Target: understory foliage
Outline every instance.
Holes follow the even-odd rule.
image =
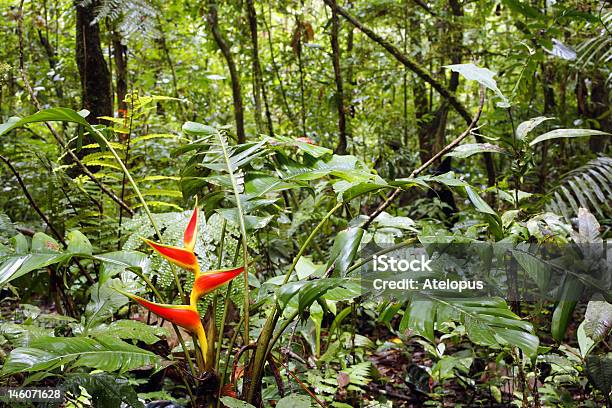
[[[67,407],[156,407],[167,402],[186,407],[397,407],[445,406],[591,407],[610,406],[612,387],[612,284],[610,265],[612,166],[610,155],[611,34],[612,12],[604,2],[487,0],[471,1],[286,1],[170,2],[95,0],[59,2],[24,1],[1,10],[5,23],[0,30],[7,45],[0,56],[0,387],[61,387]],[[482,277],[485,296],[449,290],[382,293],[371,283],[373,256],[416,250],[440,268],[416,278],[442,282]],[[112,116],[92,117],[83,70],[75,61],[75,6],[87,10],[110,75]]]

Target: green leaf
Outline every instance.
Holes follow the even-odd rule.
[[[91,255],[93,252],[92,246],[89,240],[78,230],[74,230],[69,233],[67,238],[68,240],[68,246],[67,251],[76,254],[86,254]]]
[[[478,82],[482,85],[491,90],[494,91],[501,100],[502,101],[497,103],[497,106],[505,108],[511,107],[508,100],[497,86],[496,80],[493,78],[496,74],[496,73],[486,68],[479,67],[471,63],[466,64],[457,64],[444,66],[455,72],[457,72],[469,80],[474,80]]]
[[[116,337],[122,339],[128,339],[141,341],[147,344],[153,344],[160,340],[161,336],[167,336],[168,332],[165,328],[154,325],[148,325],[142,322],[133,320],[122,319],[109,323],[108,325],[104,324],[99,325],[88,331],[88,335],[92,337],[107,336]]]
[[[535,128],[545,121],[554,119],[555,118],[543,117],[537,117],[523,122],[519,124],[516,130],[516,137],[520,140],[524,140],[527,135]]]
[[[513,250],[512,254],[519,264],[527,273],[530,277],[537,285],[540,290],[545,291],[548,287],[551,273],[548,265],[530,253],[519,250]]]
[[[478,153],[490,152],[495,153],[507,154],[508,152],[504,149],[496,145],[488,143],[475,143],[469,144],[460,145],[456,147],[451,151],[445,155],[460,158],[466,158]]]
[[[593,300],[589,301],[585,315],[584,322],[584,328],[585,334],[591,338],[596,342],[598,342],[606,338],[612,327],[612,304],[606,302],[602,297],[596,296]]]
[[[586,357],[586,370],[589,378],[594,385],[605,395],[609,395],[612,389],[612,352],[605,355],[595,355],[591,354]]]
[[[532,146],[543,141],[561,138],[571,138],[591,136],[609,136],[610,134],[602,131],[590,129],[557,129],[540,135],[530,142],[529,145]]]
[[[86,330],[108,319],[121,307],[128,303],[127,298],[112,287],[121,284],[119,279],[111,279],[102,283],[97,282],[91,286],[90,290],[91,300],[87,305],[85,310]]]
[[[105,144],[101,141],[97,133],[91,125],[86,121],[84,117],[74,110],[67,108],[51,108],[49,109],[42,110],[34,114],[21,119],[16,118],[12,118],[7,122],[0,125],[0,136],[1,136],[14,129],[31,123],[35,123],[51,121],[57,121],[75,123],[82,125],[90,134],[102,146]]]
[[[553,313],[551,325],[551,330],[553,338],[558,342],[562,342],[565,336],[566,330],[570,320],[571,320],[574,309],[580,296],[584,290],[584,286],[577,278],[566,275],[561,288],[559,301]]]
[[[276,405],[276,408],[311,408],[311,399],[309,396],[296,394],[292,394],[279,400]]]
[[[349,278],[321,278],[316,280],[289,282],[280,287],[277,292],[277,300],[279,304],[282,310],[296,294],[297,295],[298,307],[300,311],[304,310],[320,297],[324,295],[327,291],[340,285],[344,282],[349,282]]]
[[[495,217],[498,217],[497,213],[480,197],[477,193],[473,191],[471,187],[466,185],[465,188],[466,191],[470,200],[475,207],[477,211],[484,213],[489,214]]]
[[[595,346],[596,342],[590,337],[585,333],[585,320],[579,326],[577,330],[577,338],[581,355],[583,357],[587,356],[594,346]]]
[[[34,324],[1,323],[0,326],[0,336],[5,338],[11,346],[28,347],[33,340],[40,337],[49,336],[53,336],[53,329],[47,329]]]
[[[139,348],[112,337],[102,336],[95,339],[80,337],[65,338],[61,337],[41,337],[32,341],[29,348],[19,347],[11,351],[0,372],[0,377],[18,373],[33,372],[53,369],[61,365],[82,366],[105,371],[126,371],[147,366],[156,366],[159,362],[158,356],[153,353]]]
[[[123,403],[133,408],[144,408],[144,404],[139,401],[137,394],[128,380],[121,378],[115,378],[114,376],[104,373],[97,373],[93,374],[87,373],[68,374],[61,387],[78,396],[81,387],[85,388],[95,401],[97,406],[104,407],[120,407]]]
[[[435,338],[434,333],[434,324],[436,320],[436,314],[437,304],[432,301],[426,300],[416,300],[411,302],[404,314],[399,326],[400,333],[410,328],[417,334],[427,339],[431,342],[434,342]]]
[[[217,130],[213,127],[205,125],[200,123],[187,121],[183,124],[182,129],[184,133],[191,134],[198,136],[211,136],[216,134]]]
[[[338,233],[335,239],[327,265],[328,269],[333,264],[336,272],[338,272],[341,277],[344,277],[349,267],[352,263],[359,248],[364,232],[363,228],[356,228],[352,227]]]
[[[32,254],[6,257],[0,265],[0,287],[15,279],[16,279],[32,271],[37,270],[56,263],[62,262],[70,258],[71,255],[59,253],[51,253],[47,254]]]
[[[221,398],[221,402],[228,408],[255,408],[254,406],[248,403],[229,396],[226,396]]]

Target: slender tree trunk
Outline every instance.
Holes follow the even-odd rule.
[[[331,41],[332,54],[334,74],[336,86],[336,104],[338,112],[338,122],[339,134],[338,143],[334,153],[338,154],[345,154],[347,147],[346,123],[342,75],[340,61],[339,33],[340,25],[339,19],[337,14],[332,8],[332,18]]]
[[[46,31],[47,34],[43,34],[43,33],[39,28],[37,31],[40,42],[44,49],[46,54],[49,65],[52,70],[55,70],[57,63],[57,57],[55,49],[49,41],[48,32]],[[63,91],[60,81],[54,81],[54,85],[57,97],[59,98],[63,98]]]
[[[302,132],[302,136],[307,136],[306,127],[306,117],[305,98],[304,79],[304,75],[302,53],[302,35],[304,31],[300,17],[296,15],[296,22],[297,26],[296,30],[298,30],[297,39],[295,50],[297,55],[298,63],[299,74],[300,88],[300,115]]]
[[[233,58],[231,54],[230,48],[219,27],[217,5],[215,1],[209,1],[209,6],[207,18],[210,25],[213,36],[217,45],[221,51],[227,63],[231,78],[233,101],[234,113],[236,124],[236,130],[237,138],[239,143],[244,143],[246,139],[244,127],[244,120],[243,103],[241,91],[240,78]]]
[[[81,82],[82,98],[82,106],[91,113],[86,119],[93,124],[101,123],[97,117],[106,116],[112,116],[112,98],[110,88],[110,74],[104,58],[101,46],[99,25],[93,22],[95,17],[94,10],[98,3],[94,0],[86,8],[76,3],[76,60]]]
[[[116,93],[119,117],[125,117],[127,113],[127,104],[125,100],[127,93],[127,47],[122,43],[120,34],[114,30],[113,35],[113,52],[116,74]]]

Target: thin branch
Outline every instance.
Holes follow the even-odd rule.
[[[484,106],[485,98],[485,90],[483,86],[480,87],[480,99],[478,111],[465,131],[459,136],[448,144],[436,154],[410,174],[408,178],[414,178],[433,164],[437,160],[457,146],[464,139],[469,135],[476,125],[480,118]],[[394,199],[398,197],[402,190],[402,188],[398,187],[388,196],[384,202],[380,204],[378,208],[368,217],[368,220],[364,223],[363,228],[367,229],[372,222],[392,203]]]
[[[19,173],[9,160],[5,156],[0,155],[0,159],[8,166],[10,170],[16,178],[18,183],[22,189],[23,192],[32,207],[55,236],[65,247],[67,244],[63,237],[63,235],[59,233],[51,223],[47,216],[41,210],[29,192]]]

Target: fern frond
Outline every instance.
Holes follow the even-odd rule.
[[[602,218],[608,217],[611,211],[612,183],[612,158],[606,157],[599,157],[576,169],[568,173],[561,181],[557,187],[553,190],[551,199],[547,205],[547,209],[563,216],[569,222],[578,212],[579,207],[587,208]]]

